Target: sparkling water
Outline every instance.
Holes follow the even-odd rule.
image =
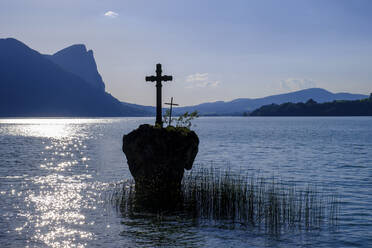
[[[305,231],[290,231],[279,236],[268,235],[253,227],[233,229],[219,225],[199,225],[189,221],[179,221],[175,218],[163,219],[147,216],[133,218],[123,217],[109,199],[124,180],[131,178],[122,149],[122,136],[144,123],[154,123],[154,118],[69,119],[0,119],[0,247],[216,247],[372,247],[372,117],[278,117],[274,118],[266,117],[202,117],[193,122],[200,140],[199,151],[193,168],[210,167],[225,169],[257,176],[280,178],[282,183],[293,183],[299,187],[310,184],[315,185],[324,192],[338,195],[340,202],[339,222],[336,228]]]

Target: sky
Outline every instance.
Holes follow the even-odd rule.
[[[155,85],[144,80],[146,76],[154,75],[156,63],[162,63],[164,74],[172,75],[174,80],[163,84],[163,103],[174,97],[175,102],[182,106],[221,100],[228,101],[238,98],[255,98],[315,87],[323,88],[333,92],[344,92],[368,94],[372,91],[372,1],[368,0],[205,0],[128,0],[0,0],[0,38],[14,37],[34,49],[45,54],[52,54],[68,46],[75,44],[84,44],[93,51],[99,71],[106,85],[106,90],[121,101],[146,105],[155,105]]]

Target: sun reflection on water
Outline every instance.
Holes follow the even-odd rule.
[[[32,192],[26,197],[26,201],[35,208],[33,212],[37,215],[26,214],[25,217],[29,219],[28,223],[35,226],[36,232],[33,239],[40,241],[51,247],[71,247],[76,245],[78,247],[84,247],[85,242],[81,241],[93,239],[93,233],[82,229],[81,226],[87,225],[85,216],[82,212],[82,209],[89,209],[90,207],[83,199],[82,191],[87,189],[89,185],[83,182],[91,175],[80,175],[68,177],[56,174],[52,174],[45,176],[36,177],[32,180],[35,185],[44,186],[38,193]]]
[[[3,125],[3,128],[7,134],[35,137],[53,138],[60,139],[58,138],[71,137],[72,135],[76,135],[77,127],[81,127],[82,124],[86,125],[111,122],[116,121],[113,119],[78,119],[70,118],[72,119],[58,118],[43,118],[31,119],[28,118],[24,119],[0,119],[0,125]],[[10,123],[12,125],[5,126]]]
[[[24,203],[17,216],[25,220],[21,225],[16,226],[14,230],[20,235],[27,235],[31,244],[37,247],[84,247],[95,238],[95,234],[89,226],[95,225],[91,219],[86,218],[88,214],[95,210],[99,201],[99,195],[103,188],[107,187],[105,183],[96,182],[91,174],[95,172],[89,169],[90,158],[86,152],[88,148],[86,143],[90,134],[85,132],[85,127],[98,122],[105,122],[109,120],[85,119],[0,119],[0,134],[5,131],[6,135],[11,135],[24,137],[23,142],[27,142],[33,138],[40,140],[41,150],[35,150],[34,158],[38,157],[40,169],[39,174],[24,178],[24,191],[17,191],[12,189],[5,194],[22,196]]]
[[[50,247],[86,247],[88,242],[94,239],[95,235],[86,227],[94,225],[94,222],[87,220],[86,213],[95,209],[99,197],[97,191],[108,186],[103,183],[88,183],[92,176],[88,174],[67,176],[55,173],[44,176],[38,176],[33,178],[30,183],[41,190],[27,190],[25,200],[27,207],[27,211],[18,214],[26,219],[25,224],[14,229],[20,234],[28,229],[32,229],[34,233],[31,240],[37,244],[42,243]]]

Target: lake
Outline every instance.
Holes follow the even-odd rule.
[[[122,136],[144,123],[154,123],[154,118],[67,119],[0,119],[0,247],[372,247],[372,117],[201,117],[193,122],[200,140],[199,151],[193,168],[213,167],[270,178],[280,178],[281,182],[294,184],[299,186],[315,185],[324,192],[338,195],[340,206],[338,227],[306,231],[289,231],[276,236],[261,232],[254,227],[233,229],[219,225],[197,225],[193,222],[161,219],[152,216],[137,218],[123,217],[109,199],[123,181],[131,177],[122,149]]]

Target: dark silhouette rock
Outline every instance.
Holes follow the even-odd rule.
[[[126,155],[130,171],[135,181],[136,187],[136,194],[143,195],[152,199],[157,198],[161,203],[161,200],[169,201],[171,196],[177,198],[180,192],[181,183],[184,173],[184,169],[190,170],[198,151],[199,140],[196,133],[186,128],[170,126],[166,128],[162,128],[145,124],[128,134],[123,136],[123,151]]]

